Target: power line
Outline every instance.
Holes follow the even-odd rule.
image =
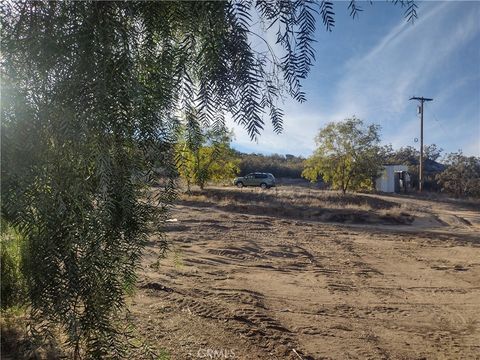
[[[449,135],[446,129],[443,125],[441,121],[439,121],[435,113],[432,112],[433,117],[436,122],[440,125],[440,127],[442,130],[444,134],[444,135],[449,136]]]

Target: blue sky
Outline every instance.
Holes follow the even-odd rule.
[[[360,3],[363,10],[355,20],[349,17],[348,2],[335,2],[336,24],[332,33],[326,32],[319,19],[316,36],[316,62],[307,80],[302,83],[307,94],[307,102],[302,104],[286,98],[283,107],[285,113],[283,134],[275,135],[268,123],[257,142],[252,142],[244,129],[228,120],[229,127],[233,128],[235,133],[234,148],[246,152],[291,154],[309,156],[315,148],[314,138],[320,128],[329,122],[342,120],[355,115],[368,123],[376,123],[382,125],[382,142],[398,148],[407,145],[419,147],[413,140],[420,137],[420,120],[416,113],[417,101],[408,101],[411,96],[422,96],[434,98],[432,102],[426,103],[424,121],[424,144],[435,143],[447,152],[462,150],[465,154],[480,156],[480,2],[472,1],[418,2],[418,18],[413,25],[406,22],[403,16],[404,9],[386,2]]]

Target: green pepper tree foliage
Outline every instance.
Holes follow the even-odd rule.
[[[300,81],[307,76],[314,58],[313,39],[317,13],[329,31],[334,25],[333,3],[326,1],[257,1],[241,2],[69,1],[54,2],[4,1],[0,4],[1,29],[2,123],[2,218],[17,229],[24,238],[28,261],[24,265],[33,317],[63,329],[74,358],[125,357],[117,321],[125,306],[126,293],[136,281],[135,273],[148,235],[161,234],[162,222],[175,195],[175,146],[180,122],[178,115],[193,107],[199,111],[197,127],[222,127],[226,111],[256,139],[263,127],[265,117],[269,117],[276,132],[282,131],[282,112],[276,105],[283,88],[298,101],[305,100]],[[276,55],[270,47],[254,50],[251,40],[258,18],[277,34],[277,42],[284,51]],[[413,1],[399,1],[407,8],[406,17],[416,15]],[[359,11],[354,1],[350,1],[352,15]]]
[[[326,182],[331,184],[334,189],[340,189],[344,194],[348,190],[354,191],[364,189],[371,189],[374,181],[381,169],[384,156],[383,149],[380,145],[379,126],[373,125],[365,126],[362,120],[354,117],[337,123],[333,122],[322,128],[316,138],[317,149],[313,155],[306,160],[304,170],[302,174],[305,178],[311,181],[317,181],[319,175]]]

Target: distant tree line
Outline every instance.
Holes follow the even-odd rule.
[[[241,176],[253,172],[264,172],[271,173],[278,178],[301,178],[301,174],[303,170],[305,158],[296,156],[289,154],[285,155],[275,154],[270,155],[254,154],[246,154],[238,152],[237,155],[240,159],[239,168]]]

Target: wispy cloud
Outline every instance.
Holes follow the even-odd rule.
[[[306,83],[319,93],[309,95],[311,99],[319,98],[328,100],[299,105],[289,101],[285,105],[285,134],[275,136],[268,127],[261,136],[258,144],[252,144],[242,129],[236,125],[237,143],[244,148],[251,148],[259,152],[276,152],[309,155],[314,149],[314,137],[320,127],[331,121],[339,121],[354,114],[367,121],[381,124],[383,128],[383,140],[397,147],[416,144],[412,140],[420,135],[415,103],[408,100],[412,95],[435,97],[431,109],[439,114],[447,113],[445,109],[455,107],[459,104],[448,104],[449,97],[476,84],[477,93],[480,89],[478,83],[480,67],[454,72],[453,65],[462,68],[462,62],[466,60],[458,57],[458,53],[472,42],[479,34],[480,5],[457,2],[423,2],[420,6],[420,17],[413,26],[402,19],[372,46],[338,63],[341,75],[335,82],[318,86]],[[467,126],[480,131],[480,94],[463,100],[464,114],[458,116],[459,123],[467,121]],[[448,145],[454,150],[463,147],[480,154],[479,148],[475,146],[475,138],[470,138],[472,133],[458,125],[455,130],[459,144]],[[438,121],[430,125],[429,142],[450,142]],[[363,28],[362,37],[368,32]],[[477,50],[476,58],[480,58]],[[321,69],[313,68],[314,72]]]
[[[405,110],[410,104],[406,101],[408,97],[420,92],[431,79],[431,75],[460,47],[464,45],[479,30],[477,14],[472,13],[460,24],[456,24],[450,27],[446,18],[452,13],[452,6],[447,2],[431,4],[425,15],[413,26],[404,22],[400,23],[366,54],[355,61],[349,60],[346,70],[346,76],[340,81],[337,92],[337,109],[345,108],[349,114],[353,110],[361,112],[366,116],[372,115],[371,104],[376,103],[382,105],[385,112],[397,114]]]

